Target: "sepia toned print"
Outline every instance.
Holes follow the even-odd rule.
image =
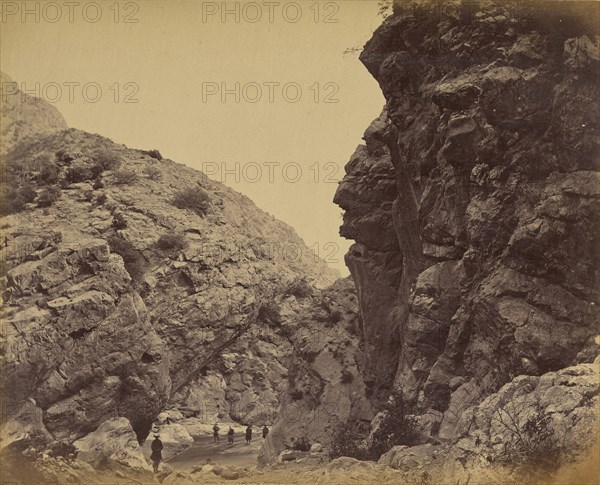
[[[518,484],[590,485],[600,483],[599,160],[600,2],[560,0],[116,1],[1,1],[0,6],[0,277],[1,291],[0,484],[427,484],[431,485]]]

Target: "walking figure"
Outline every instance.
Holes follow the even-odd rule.
[[[250,444],[252,437],[252,427],[253,426],[249,425],[246,430],[245,435],[247,445],[248,444]]]
[[[213,428],[213,438],[215,443],[219,442],[219,428],[217,423],[216,422]]]
[[[269,430],[267,426],[265,425],[262,430],[262,436],[264,440],[267,436],[269,432]]]
[[[228,444],[232,445],[234,441],[234,431],[232,427],[230,426],[228,433]]]
[[[161,450],[162,452],[163,446],[161,439],[160,441],[159,435],[154,435],[154,440],[151,445],[152,453],[150,457],[152,461],[154,473],[157,473],[160,462],[162,459],[162,455]]]

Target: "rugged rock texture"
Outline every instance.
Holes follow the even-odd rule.
[[[399,4],[366,45],[360,59],[378,81],[387,100],[384,111],[365,133],[366,144],[356,149],[334,201],[345,210],[341,234],[356,241],[346,257],[359,297],[367,366],[364,380],[374,396],[387,394],[391,375],[395,375],[394,386],[430,417],[431,436],[452,439],[463,411],[520,375],[535,376],[594,359],[599,349],[593,338],[598,332],[598,163],[597,82],[600,66],[597,34],[598,4],[574,2],[538,2],[535,9],[515,12],[513,4],[485,1],[466,7],[450,1],[444,10],[424,2],[416,11]]]
[[[58,110],[46,101],[26,94],[19,89],[18,83],[14,81],[4,73],[0,72],[0,125],[1,129],[0,136],[2,143],[0,143],[0,155],[4,155],[14,146],[23,139],[39,134],[59,131],[67,128],[66,122]],[[35,89],[35,86],[28,86],[28,89]]]
[[[361,423],[366,426],[374,416],[374,411],[366,392],[366,388],[362,375],[366,366],[364,350],[358,332],[360,325],[356,298],[350,281],[346,279],[337,282],[319,295],[302,301],[291,299],[284,301],[280,308],[282,319],[298,315],[290,321],[290,339],[292,346],[288,363],[287,388],[277,415],[277,420],[261,449],[258,462],[263,465],[275,462],[282,451],[290,448],[307,449],[317,444],[328,448],[336,431],[349,423]]]
[[[287,348],[274,349],[283,339],[275,332],[259,341],[260,329],[269,329],[267,306],[285,294],[292,284],[307,278],[307,286],[324,286],[334,281],[334,273],[307,248],[291,228],[258,209],[249,199],[185,166],[115,144],[105,138],[72,129],[31,139],[17,146],[6,156],[12,171],[22,161],[37,159],[54,168],[59,199],[49,204],[41,201],[49,180],[40,180],[40,173],[23,168],[19,178],[37,186],[37,198],[22,211],[2,218],[4,264],[2,322],[2,394],[9,403],[4,418],[29,426],[32,414],[20,412],[27,402],[39,417],[37,434],[70,443],[91,432],[109,418],[126,417],[140,440],[145,438],[154,420],[165,407],[188,409],[190,415],[197,411],[197,390],[222,373],[228,392],[221,396],[230,406],[237,401],[273,414],[279,405],[280,382],[287,371],[275,363]],[[200,188],[210,201],[204,214],[173,206],[173,196],[185,189]],[[101,157],[107,167],[113,159],[121,159],[121,166],[106,168],[93,180],[86,181]],[[162,235],[178,235],[176,240],[166,245],[157,242]],[[246,418],[258,418],[248,406],[241,406]]]

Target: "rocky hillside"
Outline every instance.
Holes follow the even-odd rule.
[[[267,366],[258,356],[272,353],[268,332],[268,304],[302,282],[311,288],[322,287],[334,281],[335,274],[306,247],[293,229],[260,210],[247,198],[185,166],[162,158],[157,151],[144,152],[118,145],[100,136],[72,129],[30,137],[7,154],[3,192],[2,240],[3,244],[2,393],[8,403],[4,418],[15,421],[17,431],[3,445],[32,430],[47,440],[71,442],[92,431],[109,418],[127,417],[141,441],[160,412],[173,406],[196,416],[200,405],[215,406],[221,398],[227,406],[219,412],[221,419],[237,412],[246,420],[262,414],[273,415],[278,407],[282,368]],[[223,373],[227,395],[204,392],[217,372]],[[266,335],[263,343],[247,336],[262,334]]]
[[[30,96],[19,89],[19,85],[4,73],[0,71],[0,128],[1,126],[0,137],[2,141],[0,145],[0,155],[6,154],[10,148],[22,140],[37,134],[54,132],[66,129],[67,125],[63,117],[56,108],[44,100],[39,98]],[[27,86],[27,89],[35,90],[36,86]]]
[[[458,443],[468,432],[467,415],[476,420],[480,435],[471,436],[469,454],[479,456],[485,454],[474,443],[498,447],[511,446],[490,427],[490,416],[507,403],[522,407],[517,414],[549,416],[560,422],[570,419],[592,429],[596,427],[597,375],[588,389],[561,408],[567,386],[547,390],[555,374],[572,365],[586,365],[585,373],[598,354],[598,266],[599,230],[598,137],[600,130],[597,120],[600,55],[598,36],[598,5],[587,2],[535,2],[535,8],[521,9],[510,3],[487,1],[466,5],[449,1],[443,10],[432,2],[396,3],[391,14],[366,45],[359,59],[377,80],[387,101],[383,112],[368,128],[348,164],[334,201],[345,210],[341,234],[355,242],[345,257],[358,293],[360,312],[357,328],[364,359],[360,377],[374,412],[381,409],[391,393],[400,391],[405,402],[418,418],[421,444]],[[534,403],[523,404],[513,393],[539,393]],[[378,426],[378,418],[371,423],[371,435]],[[331,436],[322,443],[332,445]]]

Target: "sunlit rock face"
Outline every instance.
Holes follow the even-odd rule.
[[[67,128],[67,124],[60,112],[48,102],[35,96],[30,96],[27,92],[32,92],[39,96],[40,84],[27,86],[13,81],[6,73],[0,72],[0,126],[2,127],[0,149],[0,155],[4,155],[14,146],[22,140],[39,134],[59,131]],[[22,86],[27,91],[21,91]]]
[[[360,59],[379,83],[387,102],[384,110],[365,132],[364,140],[350,160],[334,201],[345,210],[341,234],[356,242],[345,257],[357,289],[366,362],[364,378],[370,395],[385,397],[392,386],[403,391],[405,397],[437,418],[429,432],[451,437],[463,411],[521,374],[536,376],[579,363],[592,362],[599,350],[593,339],[598,332],[598,168],[597,83],[600,61],[597,39],[597,8],[586,2],[540,2],[535,12],[517,12],[496,2],[480,2],[470,12],[449,1],[455,8],[440,10],[425,2],[411,10],[399,4],[363,49]]]
[[[276,362],[291,348],[285,337],[269,327],[269,315],[263,308],[282,299],[294,281],[304,281],[312,290],[334,282],[336,274],[305,245],[293,229],[257,208],[249,199],[187,167],[73,128],[23,139],[7,154],[5,172],[11,183],[1,186],[4,201],[15,187],[27,187],[34,194],[21,206],[7,205],[1,221],[3,250],[2,283],[2,394],[9,403],[5,417],[28,427],[35,418],[37,432],[51,440],[72,442],[97,429],[107,419],[126,417],[140,440],[145,438],[161,410],[180,409],[184,417],[199,416],[197,407],[202,401],[214,407],[221,398],[223,406],[220,419],[255,419],[276,414],[288,369]],[[183,190],[200,190],[208,200],[202,212],[174,206],[174,197]],[[20,412],[26,404],[35,408],[33,413]],[[120,166],[111,166],[107,158],[120,160]],[[52,191],[56,192],[54,200],[43,199]],[[97,170],[101,157],[106,166]]]

